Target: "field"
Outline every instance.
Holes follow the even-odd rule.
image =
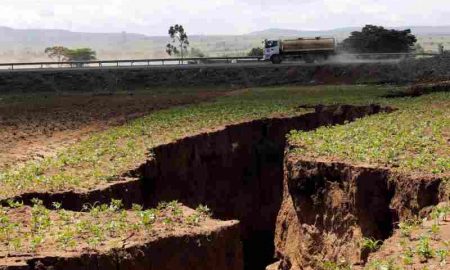
[[[170,89],[178,94],[165,90],[157,90],[150,93],[143,92],[106,94],[77,94],[71,93],[63,94],[46,93],[23,95],[4,95],[0,97],[0,150],[2,154],[0,158],[0,168],[4,168],[12,164],[25,161],[31,158],[41,158],[55,153],[57,149],[79,140],[94,132],[121,125],[132,119],[145,115],[153,111],[173,106],[194,103],[209,100],[217,96],[226,94],[219,89],[214,90],[193,89],[188,91],[179,89]]]
[[[296,147],[295,153],[302,156],[307,156],[311,158],[321,158],[345,161],[353,164],[360,163],[392,168],[403,173],[448,174],[450,170],[450,143],[450,96],[446,94],[437,94],[420,97],[413,100],[387,102],[400,110],[393,113],[383,114],[362,119],[349,124],[335,127],[324,127],[312,132],[299,132],[293,131],[290,135],[290,144]]]
[[[236,92],[214,102],[185,107],[178,107],[166,110],[160,110],[145,117],[129,122],[124,125],[101,132],[96,133],[52,156],[36,162],[29,162],[24,166],[10,166],[3,171],[1,178],[4,184],[3,188],[0,192],[0,198],[9,198],[25,192],[44,191],[48,190],[57,191],[68,189],[90,189],[100,184],[109,182],[128,170],[132,169],[145,160],[149,148],[199,133],[215,130],[226,125],[249,121],[267,117],[279,117],[296,115],[309,112],[305,109],[296,109],[297,104],[335,103],[360,104],[373,102],[387,90],[376,87],[332,87],[290,88],[249,89]],[[53,120],[46,115],[41,118],[50,120],[48,124],[55,125],[65,119],[59,119]],[[99,105],[94,103],[93,110],[82,110],[91,113]],[[140,106],[133,103],[132,108],[128,107],[131,111]],[[56,115],[54,111],[50,111],[50,115]],[[76,110],[73,115],[80,115]],[[110,108],[104,113],[107,115]]]
[[[217,231],[230,238],[228,248],[220,247],[248,269],[259,269],[273,262],[274,251],[283,255],[277,265],[284,265],[294,257],[304,258],[297,266],[313,262],[322,255],[324,264],[312,266],[316,269],[362,269],[364,264],[369,269],[422,269],[445,269],[448,252],[448,197],[444,183],[450,176],[450,95],[447,90],[415,97],[392,97],[394,93],[402,93],[407,86],[371,85],[323,85],[319,86],[284,86],[251,88],[239,90],[215,89],[167,89],[106,95],[81,94],[0,96],[0,180],[2,188],[0,192],[0,265],[11,267],[33,263],[56,264],[52,256],[75,258],[87,254],[107,255],[138,245],[144,254],[154,254],[142,247],[167,239],[189,234],[194,238]],[[310,237],[312,229],[320,232],[322,250],[304,252],[293,244],[300,237]],[[218,270],[223,259],[220,253],[202,249]],[[384,223],[389,206],[399,213]],[[345,239],[346,243],[325,244],[332,237]],[[229,219],[240,220],[241,236],[232,236],[238,223]],[[366,194],[359,181],[375,186]],[[420,215],[430,217],[428,221],[411,224]],[[243,244],[243,256],[237,249],[241,240]],[[243,266],[236,263],[228,269],[239,269]],[[363,216],[370,208],[375,216]],[[309,215],[317,217],[315,223],[308,220]],[[400,249],[395,239],[404,239]],[[347,227],[339,227],[331,216]],[[404,261],[404,254],[411,256],[410,261]],[[221,243],[218,237],[209,244]],[[95,220],[107,225],[100,228]],[[398,268],[384,268],[388,263]],[[351,257],[361,252],[361,258]],[[433,199],[422,201],[420,196]],[[309,185],[312,178],[318,183]]]

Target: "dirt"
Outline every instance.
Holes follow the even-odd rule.
[[[412,256],[411,260],[408,264],[409,269],[427,269],[431,270],[440,269],[449,269],[450,265],[447,259],[442,260],[436,251],[447,249],[450,238],[450,221],[447,217],[438,222],[432,218],[428,217],[426,221],[411,232],[410,236],[402,235],[401,230],[397,230],[391,237],[385,240],[380,250],[370,255],[369,261],[384,261],[392,259],[396,261],[405,261],[405,256],[408,250],[413,252],[416,251],[420,244],[421,237],[425,236],[429,236],[430,248],[436,253],[430,258],[426,258],[418,255]],[[439,229],[435,234],[431,233],[432,227],[438,225]]]
[[[133,94],[97,95],[87,94],[57,95],[53,94],[38,96],[17,102],[9,103],[0,103],[0,169],[32,159],[40,159],[53,154],[59,149],[78,141],[82,140],[92,133],[123,124],[131,120],[145,115],[153,111],[175,106],[210,100],[218,96],[226,94],[225,91],[210,92],[205,90],[192,94],[171,95]]]
[[[285,191],[282,206],[278,216],[275,241],[277,256],[282,261],[279,269],[321,269],[321,265],[325,262],[345,262],[353,267],[364,265],[367,261],[369,253],[360,247],[363,238],[382,240],[389,238],[394,232],[399,221],[406,220],[420,214],[422,210],[435,205],[444,200],[444,179],[425,176],[418,176],[414,177],[395,174],[385,168],[354,166],[350,164],[303,159],[294,155],[285,157]]]

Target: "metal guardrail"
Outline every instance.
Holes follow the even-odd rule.
[[[245,62],[257,62],[262,60],[262,57],[210,57],[206,58],[173,58],[151,59],[140,59],[118,60],[105,60],[83,61],[57,62],[32,62],[10,63],[0,63],[0,69],[7,69],[11,70],[22,69],[35,69],[58,68],[80,68],[99,67],[97,68],[106,67],[121,67],[144,66],[158,66],[192,64],[203,64]]]
[[[229,63],[260,62],[264,59],[261,57],[210,57],[206,58],[172,58],[150,59],[109,60],[82,61],[60,62],[44,62],[0,63],[0,70],[34,69],[46,69],[69,68],[85,68],[120,67],[143,67],[158,66],[177,65],[200,64]],[[418,54],[404,53],[378,53],[374,54],[370,53],[363,53],[359,54],[341,54],[344,56],[351,56],[357,58],[366,58],[370,59],[374,58],[393,57],[404,58],[437,56],[437,53],[422,53]]]

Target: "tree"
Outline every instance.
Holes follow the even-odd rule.
[[[45,54],[47,54],[49,58],[55,59],[59,62],[66,60],[67,54],[69,50],[68,48],[61,46],[54,46],[52,47],[47,47],[45,50]]]
[[[414,45],[417,41],[416,37],[412,34],[410,29],[402,30],[403,31],[385,29],[384,27],[371,25],[367,25],[360,31],[351,32],[351,36],[343,41],[343,47],[346,51],[358,53],[396,53],[409,52],[414,49]]]
[[[254,56],[258,57],[259,56],[263,56],[264,54],[264,50],[262,48],[258,47],[256,48],[252,48],[247,55],[248,56]]]
[[[77,49],[69,49],[66,54],[67,60],[70,61],[86,61],[95,60],[96,58],[96,52],[89,48],[81,48]]]
[[[187,51],[187,47],[189,46],[189,42],[187,34],[185,31],[183,26],[181,25],[176,24],[176,25],[170,27],[168,32],[170,37],[172,41],[166,45],[166,52],[170,55],[180,55],[183,60],[183,57]]]

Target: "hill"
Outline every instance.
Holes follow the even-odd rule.
[[[165,36],[148,36],[141,34],[123,32],[119,33],[86,33],[52,29],[16,29],[5,27],[0,27],[0,62],[12,62],[43,61],[48,59],[43,52],[45,48],[49,46],[60,45],[73,48],[80,47],[89,47],[97,51],[98,58],[103,59],[148,58],[155,58],[166,57],[165,46],[169,39]],[[262,41],[266,38],[280,38],[296,36],[310,37],[315,36],[333,36],[340,40],[344,39],[353,31],[361,29],[357,27],[347,27],[321,31],[310,31],[287,29],[268,29],[241,35],[207,35],[190,35],[191,46],[201,50],[208,56],[225,56],[244,55],[250,48],[262,46]],[[410,28],[419,37],[419,41],[426,50],[436,50],[438,43],[443,43],[446,48],[450,48],[450,26],[405,26],[397,29]]]

